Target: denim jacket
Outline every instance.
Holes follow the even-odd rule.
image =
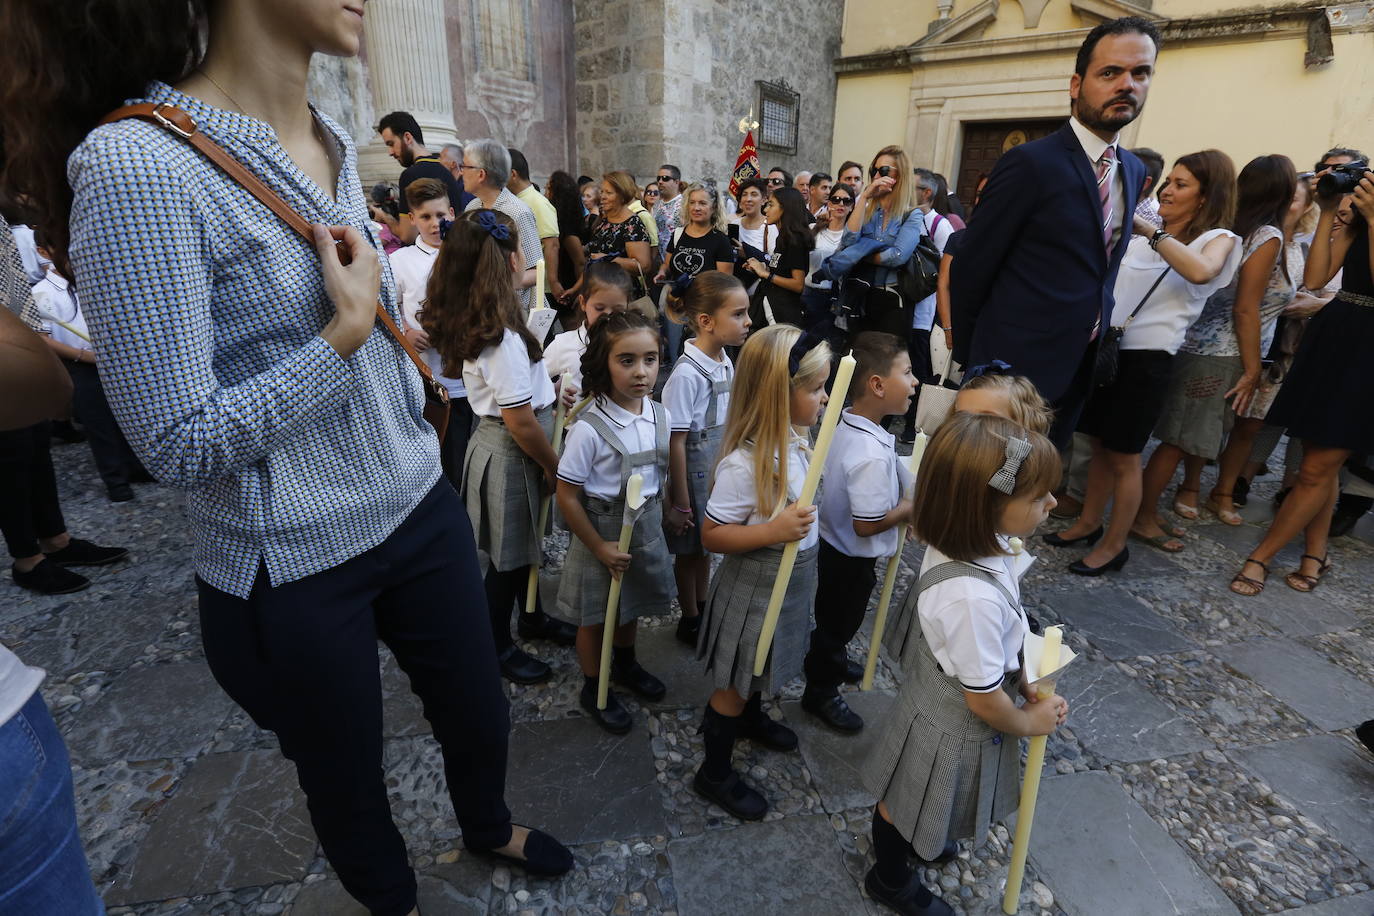
[[[875,252],[881,252],[881,266],[868,265],[876,272],[872,282],[876,285],[886,285],[896,282],[900,269],[911,257],[925,229],[924,216],[920,208],[913,208],[902,222],[894,220],[883,228],[884,211],[879,205],[858,234],[846,228],[842,236],[839,249],[825,263],[825,270],[835,279],[846,276],[866,258]]]

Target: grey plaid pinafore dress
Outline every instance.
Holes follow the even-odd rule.
[[[912,615],[912,631],[903,656],[905,680],[873,752],[864,762],[860,773],[866,788],[885,803],[895,826],[923,859],[936,859],[949,839],[973,838],[979,844],[993,821],[1003,819],[1017,807],[1020,794],[1019,739],[994,729],[969,710],[959,680],[944,674],[929,648],[917,618]],[[919,593],[950,578],[971,577],[992,583],[1022,616],[1020,603],[992,573],[968,563],[950,561],[927,569],[911,592]],[[1017,699],[1017,678],[1005,677],[1001,688]]]
[[[639,616],[668,613],[676,588],[662,526],[662,488],[647,500],[634,527],[629,549],[632,559],[624,575],[616,625],[626,623]],[[668,466],[669,424],[666,408],[656,402],[647,401],[654,413],[655,448],[631,454],[598,413],[584,411],[579,421],[588,423],[621,457],[621,478],[619,496],[613,501],[582,494],[581,502],[599,536],[608,541],[618,541],[623,521],[626,486],[635,469],[655,464],[664,485]],[[559,580],[558,603],[564,618],[578,621],[581,626],[595,626],[604,622],[611,578],[608,570],[577,536],[573,535]]]
[[[461,492],[472,524],[478,550],[486,554],[497,571],[510,571],[541,562],[543,531],[536,536],[541,501],[544,494],[544,470],[520,448],[499,417],[482,416],[470,439],[466,455]],[[546,435],[552,435],[553,407],[549,405],[534,412]]]
[[[710,385],[703,429],[688,431],[686,437],[686,463],[690,505],[694,524],[679,535],[668,533],[667,538],[668,549],[674,555],[696,555],[705,553],[701,540],[701,527],[709,495],[711,477],[723,437],[724,417],[718,416],[718,395],[730,392],[733,380],[733,369],[726,380],[713,379],[693,359],[680,360],[689,368],[682,371],[696,371],[706,377]]]

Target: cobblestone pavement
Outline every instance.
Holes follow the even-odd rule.
[[[1374,819],[1369,816],[1374,759],[1353,737],[1352,726],[1374,716],[1374,529],[1368,521],[1332,546],[1334,569],[1314,595],[1295,593],[1281,581],[1301,551],[1296,543],[1281,555],[1267,591],[1255,600],[1232,596],[1225,586],[1271,513],[1272,476],[1257,481],[1243,528],[1230,528],[1207,516],[1188,524],[1187,552],[1169,558],[1135,542],[1122,574],[1084,581],[1063,572],[1077,552],[1032,546],[1040,559],[1024,583],[1028,603],[1042,621],[1065,623],[1069,645],[1085,656],[1060,687],[1073,705],[1069,724],[1051,740],[1022,914],[1294,913],[1316,916],[1367,916],[1374,911]],[[769,795],[773,809],[761,824],[742,824],[692,794],[688,781],[703,752],[696,727],[707,692],[698,667],[665,618],[648,622],[641,636],[640,660],[670,684],[664,703],[631,705],[637,725],[628,736],[612,739],[587,721],[576,705],[578,675],[570,651],[529,646],[558,670],[550,685],[509,689],[513,718],[508,795],[517,818],[543,825],[574,846],[579,866],[562,881],[533,880],[465,854],[447,798],[438,749],[394,662],[380,655],[387,710],[385,765],[392,806],[419,875],[424,913],[520,913],[843,914],[880,912],[862,892],[871,805],[854,772],[876,729],[851,739],[821,730],[797,706],[798,684],[770,707],[801,732],[801,754],[779,754],[741,743],[736,760]],[[71,597],[39,598],[0,584],[0,639],[50,674],[42,688],[72,753],[80,827],[96,881],[114,914],[359,914],[321,856],[291,769],[275,746],[213,683],[201,651],[187,529],[179,493],[140,485],[137,502],[108,504],[82,445],[55,450],[70,528],[75,534],[132,548],[131,561],[93,574],[94,587]],[[964,914],[995,911],[1009,856],[1008,831],[999,824],[987,843],[924,877]],[[849,697],[871,724],[880,721],[896,683],[885,663],[874,692]],[[911,547],[904,558],[899,596],[920,556]],[[551,568],[561,562],[562,543],[550,538]],[[867,647],[863,633],[850,650],[857,659]]]

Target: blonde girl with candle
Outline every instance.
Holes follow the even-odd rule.
[[[736,376],[738,390],[749,392],[749,398],[736,400],[729,415],[702,526],[702,547],[725,556],[712,581],[701,626],[698,656],[704,659],[715,686],[702,722],[706,758],[693,780],[696,792],[743,820],[759,820],[769,807],[763,794],[745,784],[731,765],[731,751],[740,735],[773,750],[790,751],[798,747],[795,733],[767,715],[761,707],[762,691],[776,692],[802,671],[814,595],[818,536],[815,507],[796,505],[810,464],[806,430],[816,423],[828,399],[824,387],[829,376],[831,353],[825,342],[807,337],[795,326],[779,323],[751,335],[742,348]],[[763,676],[754,677],[754,662],[764,618],[786,543],[801,542]]]

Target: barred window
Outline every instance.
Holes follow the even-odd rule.
[[[759,101],[760,125],[758,140],[759,148],[791,155],[796,153],[797,149],[800,96],[783,81],[776,83],[757,80]]]

